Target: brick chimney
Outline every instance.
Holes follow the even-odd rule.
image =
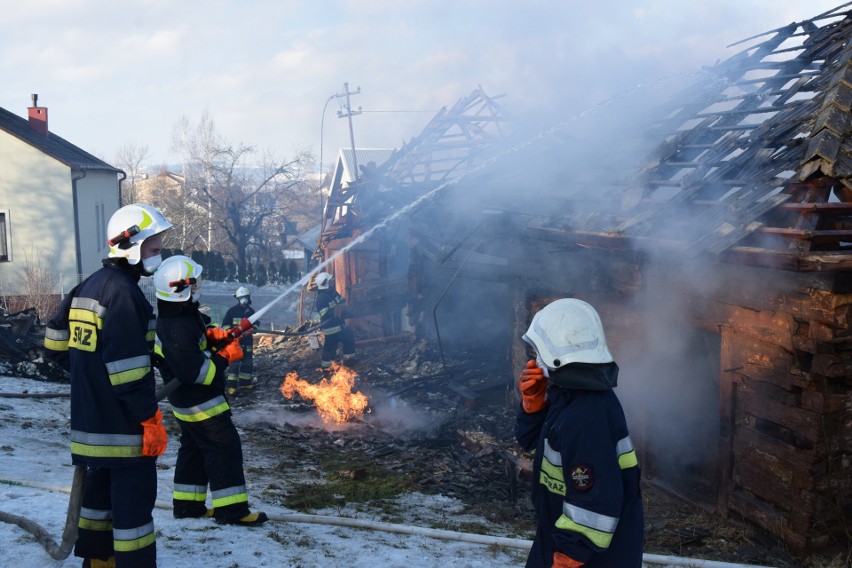
[[[30,127],[35,131],[45,136],[48,136],[48,117],[47,113],[48,109],[45,107],[37,107],[38,95],[36,94],[32,94],[32,98],[33,106],[28,108],[29,122]]]

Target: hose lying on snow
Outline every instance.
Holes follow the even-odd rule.
[[[70,397],[70,392],[64,393],[19,393],[5,392],[0,394],[0,398],[57,398]]]
[[[85,475],[85,468],[76,466],[74,472],[66,518],[66,523],[63,533],[63,537],[59,545],[55,544],[52,535],[45,529],[33,521],[16,515],[0,511],[0,521],[16,525],[33,534],[39,543],[43,545],[51,557],[55,560],[62,560],[68,557],[76,540],[77,528],[80,514],[82,495],[82,488]],[[14,484],[34,486],[34,484],[19,482],[10,482]],[[55,488],[41,486],[40,488],[55,490]],[[1,481],[5,483],[10,483],[9,479]],[[74,488],[79,488],[75,492]]]
[[[0,521],[17,525],[35,536],[38,542],[42,544],[54,560],[63,560],[69,556],[76,540],[81,508],[84,481],[86,468],[78,465],[74,467],[72,485],[69,491],[70,496],[62,538],[59,546],[54,542],[50,533],[37,523],[29,519],[0,511]],[[179,381],[173,380],[156,390],[156,398],[159,402],[179,386]],[[0,482],[16,485],[28,486],[52,490],[57,489],[47,486],[9,480],[0,480]],[[45,393],[19,393],[20,398],[43,398]],[[3,393],[12,395],[18,393]]]
[[[500,546],[528,550],[533,542],[529,540],[460,532],[416,526],[387,523],[364,519],[293,513],[285,514],[269,514],[270,521],[341,526],[360,529],[416,535],[443,540],[465,542],[477,544]],[[772,567],[652,554],[643,554],[643,561],[648,564],[689,568],[772,568]],[[64,559],[70,552],[70,546],[61,558],[53,554],[50,544],[55,548],[46,530],[32,522],[7,513],[0,512],[0,521],[11,522],[20,526],[36,535],[54,559]],[[0,483],[30,487],[52,491],[71,492],[73,501],[73,489],[47,485],[36,482],[0,479]],[[34,531],[9,518],[20,519],[37,527],[45,536],[45,541]],[[155,507],[171,511],[172,504],[158,501]],[[77,472],[75,467],[75,481]]]

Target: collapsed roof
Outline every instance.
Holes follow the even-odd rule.
[[[852,20],[845,5],[815,17],[747,39],[735,45],[746,46],[734,56],[704,71],[698,83],[672,99],[668,107],[658,109],[659,120],[645,133],[662,141],[626,185],[608,192],[597,217],[584,212],[583,222],[569,215],[536,225],[539,232],[574,231],[574,240],[617,249],[652,240],[643,246],[694,256],[705,254],[720,255],[721,260],[803,271],[836,270],[852,268],[852,113]]]
[[[508,132],[507,112],[480,87],[466,97],[462,98],[450,109],[442,108],[420,134],[396,151],[357,149],[358,179],[346,180],[336,172],[330,190],[330,196],[325,210],[321,245],[335,238],[347,238],[364,226],[381,221],[387,216],[410,204],[419,197],[437,188],[449,186],[455,181],[482,166],[485,160],[500,144]],[[352,159],[352,151],[341,152],[341,163],[345,166]]]
[[[667,227],[662,234],[674,240],[686,233],[689,252],[727,253],[727,258],[802,270],[820,270],[824,262],[846,263],[852,242],[852,149],[850,111],[852,100],[852,20],[842,6],[806,21],[792,24],[740,42],[748,47],[707,71],[711,77],[675,99],[680,103],[655,127],[658,132],[667,134],[638,179],[643,191],[635,206],[612,232],[640,238],[654,234],[654,227]],[[667,190],[670,196],[662,203],[654,196]]]
[[[847,4],[822,14],[739,42],[740,53],[703,71],[696,83],[654,110],[655,122],[642,132],[646,147],[657,146],[641,163],[630,163],[613,149],[626,144],[627,132],[607,131],[606,157],[568,120],[524,142],[512,141],[507,113],[479,88],[449,110],[443,109],[417,137],[346,190],[347,205],[354,213],[372,211],[356,225],[369,226],[424,195],[438,197],[444,187],[459,186],[465,195],[480,197],[476,208],[508,211],[526,217],[528,235],[569,244],[615,249],[648,248],[692,256],[717,254],[720,260],[800,271],[843,270],[852,266],[852,15]],[[352,233],[351,217],[326,217],[338,225],[335,236]],[[591,152],[607,164],[595,173]],[[602,123],[611,109],[601,109],[592,119]],[[339,229],[343,219],[350,225],[342,234]],[[477,223],[468,216],[461,223],[467,226]]]

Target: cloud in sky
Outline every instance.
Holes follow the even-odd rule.
[[[340,146],[349,146],[348,124],[336,117],[337,99],[330,102],[323,121],[323,105],[348,82],[351,90],[362,87],[351,103],[365,112],[353,119],[356,145],[364,147],[394,147],[416,135],[439,108],[451,105],[480,85],[492,96],[506,95],[502,101],[514,115],[564,118],[641,82],[668,74],[692,72],[736,53],[726,46],[740,39],[816,15],[840,5],[836,0],[722,0],[711,3],[670,0],[602,0],[591,4],[553,0],[512,1],[384,0],[227,0],[167,2],[163,0],[50,0],[30,6],[4,6],[4,32],[0,37],[0,106],[23,116],[34,92],[50,111],[50,130],[109,161],[128,142],[148,144],[150,164],[176,161],[171,148],[172,131],[182,116],[194,123],[207,108],[225,139],[287,154],[304,147],[319,155],[321,133],[326,164]]]

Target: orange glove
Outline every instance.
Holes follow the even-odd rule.
[[[212,328],[207,328],[205,333],[208,345],[212,344],[215,345],[219,343],[229,339],[230,337],[227,330],[219,327],[210,327]]]
[[[162,413],[158,408],[154,416],[142,422],[143,432],[142,455],[152,457],[160,456],[164,453],[167,447],[167,434],[162,422]]]
[[[544,375],[544,370],[538,367],[534,359],[527,362],[526,367],[521,373],[519,379],[519,389],[522,395],[522,405],[525,412],[530,413],[538,412],[546,406],[545,397],[547,386],[547,379]]]
[[[226,359],[230,364],[243,358],[243,351],[238,340],[232,340],[219,349],[216,353]]]
[[[575,560],[564,554],[560,552],[554,552],[553,559],[553,568],[578,568],[582,567],[586,563]]]

